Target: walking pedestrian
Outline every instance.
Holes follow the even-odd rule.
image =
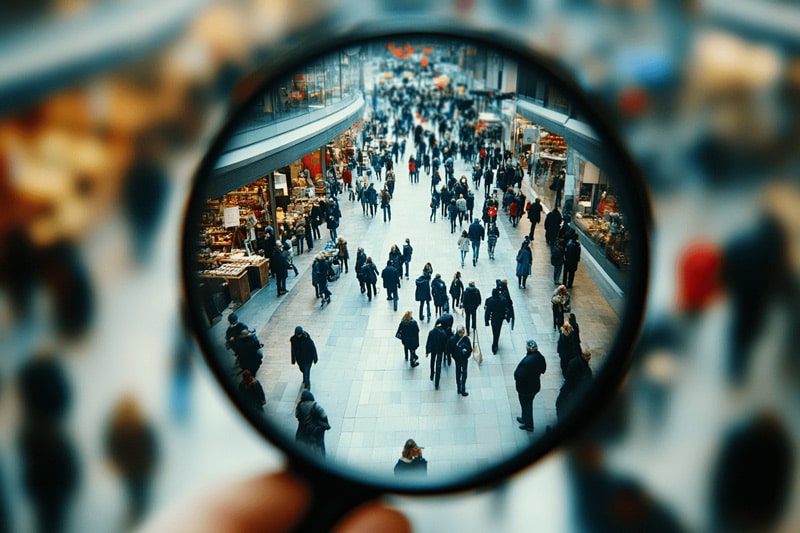
[[[430,356],[430,380],[434,381],[435,389],[438,390],[440,381],[442,361],[447,348],[448,336],[442,323],[438,320],[435,325],[429,332],[426,343],[426,357]]]
[[[419,304],[419,320],[421,321],[425,319],[423,312],[423,307],[427,305],[427,321],[430,322],[431,314],[430,304],[431,296],[430,275],[424,272],[415,280],[415,299]]]
[[[362,268],[366,261],[367,256],[366,255],[363,248],[359,247],[357,250],[356,261],[354,269],[356,274],[357,280],[359,281],[360,291],[363,295],[365,293],[366,289],[362,272]]]
[[[401,341],[404,349],[405,360],[410,362],[411,369],[419,365],[416,350],[419,346],[419,328],[418,324],[413,318],[413,311],[408,310],[403,316],[397,330],[396,335]]]
[[[337,241],[337,256],[342,265],[344,269],[345,273],[349,273],[348,263],[349,257],[349,253],[346,240],[342,237],[339,237]]]
[[[440,202],[440,194],[435,188],[432,194],[430,204],[431,212],[429,217],[429,221],[436,223],[436,217]]]
[[[436,273],[430,285],[431,295],[434,303],[435,313],[437,317],[449,311],[446,307],[448,306],[447,284],[441,279],[441,273]]]
[[[330,303],[330,297],[332,294],[328,288],[328,279],[331,271],[331,267],[328,259],[321,254],[319,254],[312,265],[312,281],[315,285],[317,292],[317,296],[322,299],[320,307],[323,307],[326,303]]]
[[[517,420],[519,428],[530,432],[534,431],[533,410],[533,402],[534,398],[541,388],[541,375],[546,372],[546,360],[538,350],[538,346],[535,340],[529,339],[526,343],[526,354],[516,368],[514,374],[515,386],[520,404],[522,415]]]
[[[409,277],[409,273],[410,263],[412,256],[413,252],[413,248],[410,243],[410,239],[406,237],[402,250],[402,258],[405,269],[405,277],[408,281]]]
[[[557,353],[558,353],[563,377],[566,377],[567,368],[571,360],[581,353],[580,344],[578,338],[569,322],[565,321],[561,327],[557,347]]]
[[[534,240],[534,231],[536,226],[541,220],[541,216],[543,209],[541,202],[541,200],[538,196],[535,200],[526,207],[527,216],[530,222],[530,228],[528,236],[530,240]]]
[[[554,329],[559,329],[564,321],[564,314],[570,311],[570,296],[565,285],[560,285],[554,292],[551,299]]]
[[[450,199],[449,203],[447,207],[447,215],[450,222],[450,230],[451,234],[456,232],[456,222],[459,214],[455,199]]]
[[[473,266],[476,266],[479,255],[480,242],[485,238],[485,231],[479,220],[476,218],[473,223],[469,227],[468,232],[468,236],[471,242],[473,253]]]
[[[461,307],[461,299],[464,291],[464,287],[463,283],[461,279],[461,275],[460,271],[456,271],[450,285],[449,289],[449,293],[451,297],[452,301],[452,311],[455,312],[455,310]]]
[[[378,271],[376,266],[373,262],[371,257],[367,257],[364,264],[361,269],[361,275],[367,292],[368,300],[371,302],[373,296],[377,294],[377,286],[376,285],[378,277]]]
[[[456,333],[451,340],[451,355],[455,364],[456,370],[455,374],[457,387],[457,393],[464,397],[470,395],[466,390],[468,360],[472,353],[472,344],[469,337],[465,334],[465,330],[464,326],[459,326]]]
[[[557,239],[551,247],[551,258],[550,262],[553,267],[553,279],[556,286],[560,284],[561,271],[565,261],[565,251],[561,240]]]
[[[311,337],[299,324],[295,329],[294,335],[290,338],[291,356],[291,365],[297,365],[303,376],[303,386],[305,390],[310,390],[310,375],[312,365],[318,363],[318,356],[316,347]]]
[[[477,327],[477,319],[476,317],[477,309],[482,302],[482,296],[474,281],[470,281],[463,294],[462,303],[465,313],[465,320],[466,334],[470,336],[470,326],[471,324],[473,329]]]
[[[493,288],[491,297],[487,299],[484,308],[485,313],[484,318],[485,326],[489,326],[491,322],[493,336],[492,345],[492,353],[496,354],[498,350],[499,337],[501,332],[503,322],[506,318],[506,310],[507,304],[501,296],[499,288]]]
[[[579,238],[577,233],[573,232],[565,247],[564,256],[564,270],[562,283],[568,288],[572,288],[576,271],[580,262],[581,250],[581,246],[579,242]]]
[[[494,260],[495,256],[495,250],[498,239],[500,234],[498,225],[495,223],[488,223],[487,235],[488,253],[490,260]]]
[[[276,283],[276,295],[279,297],[287,293],[286,286],[286,280],[288,276],[288,263],[283,251],[276,247],[270,260],[270,270],[275,275]]]
[[[394,311],[397,311],[398,297],[398,290],[400,287],[400,273],[393,265],[391,260],[387,260],[386,266],[381,273],[381,277],[383,281],[383,285],[387,292],[387,301],[393,301],[393,305]]]
[[[470,247],[470,241],[467,230],[463,230],[462,233],[457,242],[458,248],[460,253],[461,261],[461,267],[464,268],[465,259]]]
[[[558,208],[555,208],[547,214],[544,221],[545,237],[547,244],[552,245],[556,242],[559,230],[561,229],[562,218]]]
[[[383,221],[387,223],[387,215],[389,223],[391,220],[391,208],[390,204],[392,196],[388,188],[384,187],[380,193],[380,205],[383,212]]]
[[[530,242],[526,237],[521,245],[521,246],[516,257],[517,268],[516,266],[516,273],[519,288],[526,289],[526,280],[531,273],[532,257],[532,251],[530,246]]]
[[[324,410],[315,400],[313,395],[310,391],[306,390],[302,392],[300,400],[297,405],[295,411],[295,415],[298,422],[298,426],[295,437],[296,441],[304,444],[310,447],[313,452],[324,457],[326,453],[324,439],[325,432],[331,429],[327,416]]]

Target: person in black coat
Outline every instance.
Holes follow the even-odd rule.
[[[448,335],[442,323],[438,321],[429,332],[426,343],[426,357],[431,356],[430,367],[430,380],[434,381],[435,389],[439,389],[442,361],[444,355],[447,349]]]
[[[397,462],[394,468],[395,477],[416,479],[427,475],[427,461],[422,455],[422,450],[413,439],[408,439],[405,444],[400,458]]]
[[[484,319],[486,327],[491,323],[493,335],[492,346],[492,353],[496,355],[498,348],[499,338],[503,322],[506,317],[506,312],[507,302],[501,297],[499,288],[492,289],[492,296],[485,302],[485,314]]]
[[[363,248],[359,247],[357,251],[355,267],[354,269],[360,286],[360,290],[362,294],[366,292],[366,288],[363,275],[362,268],[366,261],[367,257],[365,253]]]
[[[470,281],[464,291],[462,298],[462,303],[465,313],[465,320],[466,334],[470,336],[470,324],[473,328],[477,328],[477,320],[476,315],[477,309],[482,302],[482,297],[480,292],[477,288],[474,281]]]
[[[276,248],[270,260],[270,270],[274,273],[276,281],[276,295],[279,297],[288,292],[286,289],[286,280],[288,276],[289,263],[284,255]]]
[[[465,333],[465,328],[461,325],[455,334],[450,338],[450,354],[455,362],[456,370],[455,374],[457,387],[457,393],[464,397],[469,396],[465,388],[467,377],[467,364],[472,352],[472,344],[469,338]]]
[[[406,238],[404,244],[402,248],[402,253],[403,263],[405,266],[405,277],[408,281],[409,275],[410,262],[412,258],[413,248],[410,243],[410,239]]]
[[[431,294],[434,304],[435,312],[437,317],[442,315],[445,311],[444,307],[448,304],[447,284],[441,279],[441,274],[437,273],[431,283]]]
[[[309,214],[309,222],[311,229],[312,237],[317,240],[321,238],[319,228],[324,220],[324,212],[321,201],[313,205]]]
[[[450,295],[452,300],[451,305],[453,312],[461,306],[461,299],[464,291],[464,287],[463,283],[461,279],[461,274],[458,270],[454,276],[453,280],[452,280],[448,291]]]
[[[557,345],[557,350],[559,357],[563,376],[566,377],[567,368],[571,360],[580,354],[581,352],[578,336],[576,335],[569,322],[564,322],[560,329],[560,333]]]
[[[400,273],[393,265],[391,260],[388,260],[386,266],[381,273],[381,277],[383,281],[383,285],[387,292],[387,300],[393,301],[394,311],[397,311],[398,295],[398,290],[400,286]]]
[[[555,208],[547,214],[544,221],[545,237],[547,244],[552,245],[556,242],[562,221],[562,217],[557,207]]]
[[[378,277],[378,272],[377,268],[370,257],[367,257],[365,262],[360,271],[361,278],[365,286],[368,298],[368,301],[371,301],[373,296],[377,294],[377,287],[376,285]]]
[[[541,220],[541,215],[543,211],[543,208],[541,203],[541,199],[537,197],[527,208],[527,216],[531,224],[528,236],[531,241],[534,240],[534,231],[536,226]]]
[[[535,396],[541,389],[540,376],[546,372],[546,361],[539,351],[536,341],[531,339],[526,342],[526,354],[520,362],[514,372],[515,385],[520,403],[522,416],[516,418],[520,424],[519,428],[530,432],[534,430],[533,417],[533,401]]]
[[[313,451],[325,457],[325,452],[324,436],[325,432],[331,428],[326,414],[324,410],[315,400],[313,395],[310,391],[306,390],[301,394],[300,402],[296,405],[295,414],[298,421],[298,426],[295,437],[297,442],[303,443],[309,446]]]
[[[581,352],[580,355],[572,358],[566,368],[564,376],[565,380],[561,388],[556,401],[556,413],[559,420],[568,412],[570,407],[574,402],[577,395],[590,383],[593,374],[589,364],[591,357],[591,352]]]
[[[303,375],[303,383],[305,391],[310,390],[310,375],[312,364],[318,363],[318,354],[314,343],[310,336],[299,324],[295,329],[294,335],[290,338],[291,350],[291,362],[293,366],[296,363]]]
[[[415,280],[415,299],[419,304],[419,319],[420,321],[424,320],[423,309],[427,305],[427,320],[430,321],[431,315],[430,303],[432,296],[431,297],[430,277],[424,273]]]
[[[416,350],[419,346],[419,328],[418,324],[413,318],[413,311],[407,311],[402,318],[397,330],[396,335],[401,341],[404,348],[405,360],[410,362],[411,369],[419,365]]]
[[[263,412],[263,407],[266,402],[266,398],[261,384],[249,370],[244,370],[242,374],[242,379],[238,386],[238,390],[244,404],[252,408]]]
[[[569,288],[573,287],[574,277],[580,260],[581,252],[581,247],[577,233],[573,231],[572,235],[566,245],[564,254],[563,277],[562,283]]]

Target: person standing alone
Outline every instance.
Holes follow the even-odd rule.
[[[526,354],[520,362],[514,372],[515,386],[518,394],[522,415],[516,419],[520,423],[519,428],[530,432],[534,430],[533,415],[533,401],[535,396],[541,389],[540,376],[546,372],[546,362],[543,356],[538,350],[537,342],[531,339],[526,342]]]

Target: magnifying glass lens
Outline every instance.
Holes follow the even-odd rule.
[[[184,279],[192,323],[205,356],[220,383],[250,422],[291,457],[311,468],[392,490],[433,491],[482,483],[522,468],[580,430],[621,380],[643,311],[647,274],[648,200],[635,168],[595,105],[548,60],[475,39],[414,35],[342,43],[319,54],[305,53],[263,71],[264,83],[226,126],[198,173],[186,223]]]

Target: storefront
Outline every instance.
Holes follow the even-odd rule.
[[[519,153],[524,155],[520,160],[533,169],[530,175],[530,185],[542,196],[549,197],[553,195],[549,187],[562,169],[567,173],[560,206],[563,215],[578,232],[581,243],[614,282],[621,288],[626,287],[629,236],[621,206],[617,202],[619,191],[614,191],[613,178],[602,171],[606,157],[599,140],[587,125],[549,109],[523,102],[515,121],[515,136]]]

